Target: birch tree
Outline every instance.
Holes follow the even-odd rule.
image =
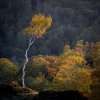
[[[28,52],[31,46],[35,41],[36,39],[41,37],[45,34],[47,29],[49,29],[52,24],[52,17],[50,16],[45,16],[41,14],[36,14],[38,15],[33,16],[28,26],[24,29],[24,33],[28,39],[28,46],[25,53],[25,60],[22,70],[22,85],[24,89],[25,85],[25,71],[26,65],[28,62]]]

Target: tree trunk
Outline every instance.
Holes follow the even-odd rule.
[[[26,48],[25,56],[25,60],[22,71],[22,85],[24,89],[25,87],[25,71],[26,65],[28,62],[28,52],[32,44],[33,44],[35,40],[36,39],[32,37],[30,38],[29,39],[29,44],[27,50]]]

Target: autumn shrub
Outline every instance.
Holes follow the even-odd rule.
[[[36,76],[38,76],[40,72],[44,74],[45,76],[47,73],[47,69],[49,65],[49,62],[45,60],[43,56],[34,56],[36,57],[32,57],[28,63],[26,67],[26,76],[38,77]]]
[[[70,49],[70,46],[69,45],[65,45],[64,52],[62,53],[60,57],[61,59],[62,64],[67,64],[69,66],[78,66],[83,67],[86,61],[85,60],[85,56],[81,53],[78,51],[74,49]]]
[[[6,58],[0,58],[0,81],[1,83],[4,82],[2,83],[6,82],[10,82],[14,80],[16,80],[18,71],[18,68],[15,63],[14,63],[10,60]]]
[[[26,76],[25,81],[26,79],[26,85],[33,88],[37,90],[42,90],[44,87],[45,83],[47,83],[47,81],[52,81],[53,79],[56,75],[58,67],[58,61],[57,63],[58,58],[55,56],[46,56],[38,55],[40,56],[36,56],[31,58],[30,59],[26,67]]]
[[[59,68],[60,63],[59,62],[59,58],[56,56],[51,56],[53,55],[49,56],[47,54],[44,58],[45,60],[49,62],[49,66],[47,70],[47,74],[46,78],[50,81],[52,81],[56,75]]]
[[[66,90],[64,89],[71,90],[78,90],[82,92],[86,95],[90,95],[91,91],[91,87],[90,89],[91,83],[91,70],[92,72],[91,68],[87,68],[85,65],[85,58],[83,54],[73,49],[69,49],[71,48],[67,45],[64,50],[63,54],[59,57],[59,60],[60,64],[59,69],[55,77],[54,78],[52,83],[47,86],[49,87],[46,87],[47,91],[48,89],[55,90]]]
[[[37,91],[41,91],[45,88],[46,84],[47,82],[48,84],[48,81],[42,73],[38,73],[40,74],[36,77],[26,77],[26,81],[27,87],[33,88],[32,89]]]
[[[91,87],[90,89],[91,83],[91,70],[86,68],[73,68],[75,69],[71,68],[65,68],[64,66],[60,66],[62,67],[57,74],[53,81],[54,82],[49,83],[47,87],[44,88],[47,90],[79,90],[79,91],[84,93],[84,94],[89,96],[91,92]]]
[[[84,94],[89,96],[91,92],[91,74],[92,70],[91,68],[86,66],[86,62],[85,58],[84,53],[83,53],[81,48],[77,50],[75,49],[71,49],[69,45],[66,45],[64,49],[64,52],[59,56],[58,57],[54,56],[38,56],[32,57],[27,65],[26,70],[26,80],[27,86],[31,87],[36,90],[38,91],[45,90],[79,90],[79,91],[84,93]],[[76,48],[79,48],[79,44],[78,47]]]

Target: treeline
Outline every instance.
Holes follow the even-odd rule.
[[[91,96],[91,100],[95,98],[95,100],[97,100],[97,96],[98,98],[100,93],[99,89],[100,85],[99,83],[100,79],[100,73],[99,75],[100,67],[99,69],[100,63],[100,42],[92,43],[85,42],[82,40],[78,41],[77,42],[75,48],[71,48],[70,45],[65,45],[63,52],[63,53],[58,56],[50,55],[52,56],[46,55],[47,56],[43,55],[34,56],[30,57],[29,61],[26,67],[26,73],[25,80],[26,86],[31,88],[37,91],[50,90],[78,90],[88,96]],[[6,58],[0,58],[0,83],[8,83],[14,81],[20,84],[21,86],[21,77],[22,69],[21,64],[17,63],[19,62],[14,62]]]
[[[46,37],[41,38],[35,42],[35,45],[31,48],[30,55],[30,56],[35,55],[42,54],[47,55],[45,54],[52,55],[60,55],[63,51],[63,49],[66,44],[71,45],[71,47],[75,47],[76,42],[81,39],[90,42],[96,42],[100,40],[100,33],[99,35],[100,29],[100,15],[99,11],[100,7],[100,1],[98,0],[77,0],[77,2],[74,0],[67,1],[63,0],[13,0],[1,0],[0,3],[0,57],[3,57],[14,58],[18,61],[20,62],[21,61],[24,59],[24,52],[27,45],[26,43],[27,39],[22,35],[21,34],[23,29],[29,22],[32,16],[37,13],[42,13],[46,15],[51,15],[53,18],[53,25],[51,29],[49,30],[45,36]]]

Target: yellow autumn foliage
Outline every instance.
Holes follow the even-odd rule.
[[[54,82],[59,83],[63,84],[61,83],[63,83],[65,89],[73,89],[78,90],[82,92],[86,95],[90,95],[91,92],[90,87],[92,81],[91,80],[91,69],[87,68],[83,67],[85,68],[79,68],[71,66],[63,65],[61,66],[60,67],[59,72],[57,74],[54,80]]]
[[[83,66],[85,63],[86,62],[85,59],[84,55],[77,51],[73,49],[71,49],[67,46],[66,48],[66,45],[63,53],[61,56],[61,60],[64,61],[62,62],[68,66],[72,66],[77,67],[75,66],[79,67],[77,66]]]
[[[24,29],[24,33],[29,36],[38,37],[36,38],[41,37],[45,34],[45,33],[48,28],[50,28],[50,27],[52,23],[52,17],[51,16],[47,16],[47,17],[42,14],[38,14],[34,16],[33,15],[31,22],[30,20],[29,26]]]
[[[54,79],[55,84],[56,83],[59,83],[59,85],[62,84],[60,85],[64,84],[63,85],[61,88],[61,89],[65,89],[72,90],[70,89],[77,90],[78,90],[82,92],[86,95],[90,95],[91,89],[90,90],[91,82],[91,71],[92,71],[91,69],[86,67],[85,64],[85,59],[84,55],[80,52],[79,52],[74,49],[70,49],[70,47],[68,46],[66,46],[63,53],[60,57],[61,66],[60,64],[59,69],[59,70],[56,75]]]
[[[69,60],[67,62],[71,63],[70,62],[77,65],[82,65],[80,64],[84,63],[84,57],[81,55],[76,55],[78,56],[72,55],[74,56],[69,56],[67,59]]]

